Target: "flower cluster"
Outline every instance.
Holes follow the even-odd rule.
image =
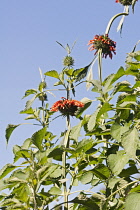
[[[68,66],[69,67],[74,65],[74,59],[70,56],[66,56],[63,60],[63,64],[64,66]]]
[[[62,100],[60,100],[54,103],[50,110],[51,111],[55,112],[59,111],[64,115],[69,115],[74,116],[76,111],[78,110],[78,107],[84,107],[84,104],[82,102],[75,100],[69,100],[63,97],[62,96]]]
[[[133,0],[116,0],[116,3],[120,3],[125,6],[130,5],[132,5]]]
[[[103,57],[105,57],[106,58],[109,54],[109,56],[112,60],[113,53],[112,55],[112,51],[115,55],[116,53],[116,42],[112,41],[108,36],[108,34],[104,35],[95,35],[92,41],[91,39],[88,44],[88,45],[92,45],[89,48],[90,51],[95,50],[96,50],[95,54],[97,53],[99,49],[102,49],[102,53]]]

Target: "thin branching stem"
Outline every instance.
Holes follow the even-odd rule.
[[[109,199],[123,189],[129,186],[130,185],[131,185],[138,182],[140,180],[136,180],[134,181],[129,183],[120,188],[111,194],[107,199],[107,200],[111,200]]]

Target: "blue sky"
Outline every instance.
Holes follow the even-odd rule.
[[[5,164],[12,161],[12,149],[13,145],[17,144],[21,145],[24,140],[32,135],[39,128],[32,128],[28,125],[16,129],[11,138],[8,146],[6,149],[5,134],[5,130],[8,123],[15,124],[24,122],[24,116],[18,113],[25,108],[25,100],[21,100],[26,90],[32,88],[36,88],[40,81],[40,77],[38,69],[40,67],[44,73],[49,70],[55,69],[61,72],[62,66],[62,60],[66,53],[56,42],[57,40],[65,46],[68,42],[70,46],[76,39],[77,42],[71,55],[75,58],[75,68],[79,68],[85,66],[90,63],[93,57],[93,52],[89,52],[87,44],[89,40],[93,38],[94,35],[104,33],[109,20],[114,15],[123,11],[123,5],[115,3],[115,0],[82,0],[73,0],[69,1],[65,0],[29,0],[23,1],[13,0],[11,1],[5,0],[0,2],[0,67],[1,71],[0,84],[1,107],[0,112],[0,133],[1,137],[0,156],[0,168]],[[135,8],[135,12],[133,15],[130,8],[130,14],[125,20],[122,34],[115,32],[120,19],[119,17],[113,24],[110,33],[110,38],[117,42],[117,54],[112,59],[107,59],[103,61],[103,76],[105,77],[111,73],[116,72],[121,65],[124,65],[124,61],[127,53],[131,51],[136,43],[140,38],[139,19],[140,21],[140,2],[138,1]],[[77,99],[79,100],[86,96],[91,97],[95,97],[90,92],[82,91],[78,88]],[[58,97],[54,98],[49,95],[49,102],[52,106],[53,102],[60,99]],[[47,79],[48,88],[52,88],[52,85],[55,80]],[[93,68],[94,78],[97,74],[97,69]],[[54,131],[60,128],[54,127]],[[136,50],[140,50],[139,45]]]

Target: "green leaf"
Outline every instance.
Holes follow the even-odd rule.
[[[7,143],[8,143],[10,137],[14,129],[20,125],[21,124],[16,125],[10,124],[9,123],[6,129],[6,135],[5,135]]]
[[[38,95],[34,95],[33,98],[27,101],[25,106],[25,110],[29,110],[31,107],[33,103],[37,96]]]
[[[116,178],[112,177],[114,178],[110,178],[108,184],[108,188],[113,189],[116,184],[122,179],[120,178]]]
[[[0,203],[0,207],[10,206],[15,204],[17,204],[15,203],[20,204],[19,200],[14,198],[8,198],[10,199],[5,199],[4,201]]]
[[[123,178],[124,176],[125,178],[135,174],[138,173],[139,173],[139,172],[136,166],[134,165],[132,165],[132,166],[122,170],[122,172],[118,175]]]
[[[31,108],[20,111],[20,114],[33,114],[34,112],[34,110],[30,107]]]
[[[74,70],[73,75],[74,76],[76,77],[76,82],[80,81],[81,80],[86,77],[88,70],[88,69],[90,65],[87,65],[86,67]]]
[[[112,83],[113,77],[114,79],[114,74],[112,74],[108,76],[103,83],[104,86],[103,91],[104,94],[108,92],[113,89]]]
[[[93,100],[89,100],[91,99],[85,97],[85,98],[82,99],[81,102],[84,103],[84,107],[78,109],[78,111],[76,113],[76,117],[79,118],[86,109],[91,105],[92,101]]]
[[[61,192],[60,188],[56,187],[52,187],[49,191],[50,194],[54,195],[58,195],[62,194],[62,190]]]
[[[42,142],[45,136],[46,132],[46,127],[45,127],[40,130],[36,132],[32,135],[31,139],[34,145],[40,150],[42,149]]]
[[[59,82],[54,83],[54,86],[63,85],[63,82],[61,81],[57,81]]]
[[[111,130],[111,136],[119,142],[121,142],[121,140],[122,134],[129,130],[129,124],[125,123],[124,126],[121,126],[117,123],[116,123],[112,125]]]
[[[125,204],[125,210],[139,210],[140,208],[140,193],[133,192],[135,193],[131,193],[127,196]]]
[[[94,172],[88,171],[83,174],[82,175],[80,178],[80,180],[82,184],[86,184],[90,183],[93,177],[93,173]]]
[[[135,187],[130,190],[130,192],[139,192],[140,194],[140,185],[139,185]]]
[[[130,87],[131,85],[132,84],[127,81],[121,81],[123,82],[118,82],[115,86],[113,92],[113,94],[116,94],[118,92],[132,92],[132,89]]]
[[[122,170],[123,170],[124,166],[128,163],[129,158],[128,154],[127,156],[123,150],[119,151],[118,150],[117,154],[112,154],[108,156],[108,163],[110,168],[115,175],[119,175]]]
[[[136,128],[133,128],[129,130],[123,134],[122,139],[122,144],[124,148],[127,155],[131,158],[135,158],[136,156],[136,151],[139,140],[139,134]]]
[[[107,102],[106,102],[100,107],[100,111],[99,109],[97,116],[97,120],[100,119],[101,116],[109,111],[110,111],[114,108],[112,108],[112,104],[110,104]]]
[[[111,82],[112,85],[114,82],[115,82],[120,78],[125,75],[125,72],[123,67],[120,67],[116,74],[114,74],[114,76]]]
[[[59,75],[57,71],[55,70],[50,70],[52,71],[47,71],[44,75],[52,77],[59,79]]]
[[[63,150],[60,148],[55,148],[49,153],[48,157],[50,158],[50,157],[56,160],[61,161],[62,160],[62,156]]]
[[[32,94],[36,94],[37,92],[37,90],[35,89],[29,89],[24,93],[26,94],[22,97],[24,98]]]
[[[70,139],[77,141],[78,141],[78,137],[80,136],[80,132],[82,124],[82,122],[79,123],[79,124],[73,127],[72,128],[70,132]]]
[[[29,149],[30,146],[32,142],[31,143],[31,138],[29,138],[25,140],[21,148],[24,149]]]
[[[88,131],[92,131],[94,128],[96,124],[96,121],[98,113],[100,109],[98,107],[97,109],[90,117],[88,123]]]
[[[100,206],[99,208],[98,204],[96,204],[97,200],[97,198],[94,199],[93,197],[89,198],[85,196],[85,195],[84,193],[82,198],[80,198],[81,194],[79,196],[75,198],[71,201],[69,202],[73,203],[80,204],[80,207],[77,209],[82,210],[100,210]]]
[[[28,150],[22,149],[20,151],[16,152],[16,155],[23,158],[30,158],[31,156],[30,152]]]
[[[6,164],[0,171],[0,179],[2,179],[3,178],[16,168],[19,166],[15,166],[11,164]]]
[[[66,49],[60,42],[56,41],[58,45],[59,44],[63,49],[67,50]]]
[[[83,139],[82,141],[78,142],[78,144],[76,148],[76,151],[74,152],[78,153],[82,153],[80,152],[84,153],[90,149],[93,145],[93,139]]]
[[[70,76],[74,75],[73,74],[74,69],[73,68],[71,69],[65,69],[64,71],[66,75]]]
[[[105,180],[109,178],[110,174],[110,172],[108,168],[108,167],[103,164],[99,164],[92,170],[94,174],[94,175],[102,180],[104,180],[105,178]]]
[[[91,185],[94,186],[95,186],[99,183],[100,179],[98,179],[95,175],[91,182]]]
[[[138,71],[137,67],[133,69],[132,65],[131,68],[130,66],[127,70],[126,68],[125,75],[129,75],[136,76],[139,74],[139,69]]]
[[[136,82],[132,88],[133,89],[139,87],[140,87],[140,81],[136,81]]]
[[[133,62],[129,63],[126,63],[130,65],[129,69],[133,70],[137,70],[140,69],[140,63],[138,62]],[[126,72],[127,74],[127,69]]]
[[[0,182],[0,191],[1,191],[7,188],[7,185],[4,180],[1,179]]]
[[[61,176],[62,174],[62,169],[58,168],[53,172],[51,173],[50,177],[55,178],[57,178]]]

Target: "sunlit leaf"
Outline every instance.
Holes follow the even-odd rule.
[[[122,126],[117,123],[116,123],[112,125],[111,128],[111,136],[119,142],[121,142],[121,140],[122,134],[129,130],[129,124],[125,123],[124,126]]]
[[[71,69],[65,69],[64,71],[66,75],[70,76],[74,75],[73,74],[74,69],[73,68]]]
[[[33,114],[34,112],[34,110],[30,107],[31,108],[20,111],[20,114]]]
[[[59,82],[54,83],[54,86],[63,85],[63,82],[61,81],[57,81]]]
[[[81,153],[82,152],[83,153],[89,150],[93,145],[93,140],[91,139],[83,139],[83,140],[79,142],[76,148],[76,153]]]
[[[50,70],[52,71],[47,71],[44,75],[52,77],[59,79],[59,75],[57,71],[55,70]]]
[[[130,85],[132,84],[127,81],[121,81],[123,82],[118,82],[115,86],[113,92],[113,94],[116,94],[118,92],[132,92],[132,90],[130,86],[132,86]]]
[[[92,87],[92,91],[95,92],[101,93],[102,88],[101,83],[99,80],[92,80],[91,82],[94,87],[93,89]]]
[[[126,198],[125,206],[125,210],[139,210],[140,206],[140,193],[132,192],[134,193],[130,193]]]
[[[42,147],[42,142],[45,136],[46,132],[46,127],[45,127],[40,130],[36,132],[32,135],[31,139],[34,145],[37,146],[41,151]]]
[[[70,139],[77,141],[78,141],[78,137],[80,136],[80,132],[82,123],[80,122],[79,124],[73,127],[72,128],[70,132]]]
[[[108,76],[103,83],[104,86],[103,91],[104,94],[108,92],[113,89],[112,83],[112,79],[113,80],[115,75],[113,74],[112,74]]]
[[[120,178],[112,177],[114,178],[110,178],[108,183],[108,187],[111,189],[113,189],[116,184],[122,179]]]
[[[62,190],[61,192],[60,188],[56,187],[52,187],[49,191],[50,194],[54,195],[58,195],[62,194]]]
[[[128,163],[129,158],[128,154],[127,156],[123,150],[122,150],[120,151],[119,151],[115,154],[110,154],[108,158],[108,163],[110,168],[115,175],[121,174],[120,173],[123,169],[126,164]]]
[[[140,81],[136,81],[136,82],[132,88],[133,89],[139,87],[140,87]]]
[[[116,75],[115,73],[111,83],[112,84],[120,78],[125,75],[125,72],[123,67],[120,67],[117,72]]]
[[[122,137],[122,141],[121,141],[123,146],[125,150],[127,155],[131,158],[135,158],[136,156],[136,151],[139,140],[139,134],[136,128],[133,128],[124,133]]]
[[[98,108],[90,117],[88,123],[88,131],[92,131],[94,128],[96,124],[96,121],[98,113],[100,109]]]
[[[53,172],[51,173],[50,177],[55,178],[57,178],[61,176],[62,174],[62,169],[58,168]]]
[[[24,98],[32,94],[36,94],[37,92],[37,90],[35,89],[29,89],[24,93],[26,94],[22,97]]]
[[[81,183],[84,184],[90,183],[93,177],[93,172],[89,171],[88,171],[83,174],[82,175],[80,178]]]
[[[18,167],[11,164],[6,164],[0,171],[0,179],[4,178],[4,177],[16,168]]]
[[[29,110],[31,107],[37,96],[38,95],[34,95],[33,98],[27,101],[25,106],[25,110]]]
[[[100,108],[97,115],[97,120],[104,114],[108,112],[109,111],[113,110],[112,106],[114,105],[107,103],[109,102],[105,102]]]

